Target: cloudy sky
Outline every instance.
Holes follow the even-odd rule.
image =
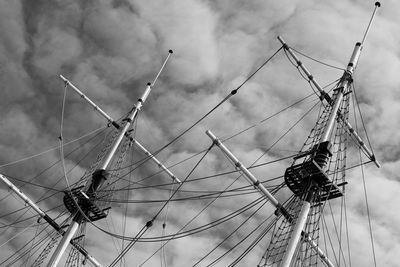
[[[0,126],[0,163],[2,172],[23,179],[31,178],[60,157],[56,149],[34,159],[7,166],[3,166],[57,146],[60,127],[63,86],[57,75],[62,74],[75,84],[114,118],[119,118],[129,110],[145,88],[146,83],[153,80],[170,49],[174,52],[143,109],[136,131],[136,137],[152,151],[163,146],[207,112],[239,85],[260,65],[281,46],[276,37],[280,34],[292,46],[308,55],[338,67],[346,66],[355,43],[361,39],[374,7],[374,1],[348,0],[333,1],[193,0],[155,0],[41,1],[0,1]],[[371,164],[365,167],[367,187],[378,266],[397,266],[396,254],[400,249],[400,216],[397,211],[400,198],[399,154],[400,70],[400,3],[393,0],[384,0],[366,42],[355,76],[355,84],[369,137],[382,168],[378,169]],[[313,92],[281,52],[233,97],[208,118],[159,156],[170,165],[205,149],[210,142],[204,131],[211,128],[218,136],[229,137]],[[233,151],[247,164],[251,163],[315,103],[311,100],[293,108],[273,121],[228,142]],[[362,183],[360,170],[349,173],[348,201],[350,230],[353,236],[353,266],[372,266],[372,261]],[[104,120],[69,90],[65,113],[64,140],[72,140],[104,126]],[[209,242],[206,234],[176,242],[168,260],[171,266],[187,266],[195,262],[197,251],[207,252],[217,243],[218,237]],[[296,129],[264,157],[265,161],[292,154],[299,149],[318,115],[316,109],[313,114],[305,118],[301,127]],[[339,78],[342,72],[303,58],[304,62],[323,86]],[[185,209],[189,216],[200,208],[191,202],[171,210],[171,217],[177,216],[171,224],[171,229],[177,229],[186,221],[179,217],[179,208]],[[199,171],[198,176],[222,170],[228,164],[215,162],[222,157],[214,153],[205,160],[205,170]],[[258,171],[261,180],[283,174],[287,163]],[[226,211],[239,207],[237,203],[219,203],[198,224],[209,222],[219,209]],[[104,243],[96,248],[92,243],[93,253],[106,262],[111,262],[115,255],[108,255]],[[153,247],[141,247],[129,256],[133,262],[140,264],[136,256],[145,259],[145,254],[155,249],[158,244]],[[246,264],[256,266],[266,246],[262,241]],[[140,228],[145,221],[136,212],[129,218],[131,227]],[[8,197],[7,212],[23,207],[15,198]],[[6,254],[14,250],[24,240],[15,240],[4,245]],[[43,189],[25,187],[26,192],[34,198],[42,195]],[[2,244],[21,230],[16,228],[0,238]],[[54,185],[49,174],[45,178],[36,182],[44,186]],[[178,175],[185,175],[189,165],[182,169],[174,168]],[[75,174],[82,173],[89,165],[81,164]],[[353,163],[358,161],[358,153],[348,156]],[[201,190],[211,189],[214,185],[201,184]],[[56,203],[43,203],[45,209],[56,206]],[[216,181],[219,190],[228,184]],[[74,159],[69,159],[66,167],[75,165]],[[6,196],[7,190],[2,185],[1,194]],[[160,264],[158,259],[148,267]],[[2,224],[9,223],[8,219],[2,218]],[[246,195],[243,200],[256,199]],[[116,215],[116,225],[122,220]],[[187,253],[178,253],[186,247]]]

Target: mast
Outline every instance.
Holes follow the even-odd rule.
[[[340,185],[330,179],[329,166],[333,151],[332,146],[335,141],[333,136],[339,123],[357,140],[358,144],[375,164],[379,164],[375,159],[373,153],[362,141],[347,120],[346,114],[342,109],[342,103],[346,101],[346,95],[351,92],[352,77],[362,49],[363,44],[369,31],[369,24],[361,43],[357,43],[346,70],[332,95],[327,94],[297,58],[295,63],[306,73],[312,83],[316,85],[321,94],[321,102],[325,101],[327,114],[317,141],[310,150],[297,154],[296,159],[305,158],[303,163],[288,168],[285,174],[285,181],[301,204],[301,209],[298,214],[294,215],[287,205],[283,206],[275,197],[274,191],[270,191],[233,155],[215,135],[207,130],[207,134],[245,176],[252,186],[258,190],[276,209],[275,216],[291,225],[291,238],[287,240],[290,244],[285,247],[286,253],[280,265],[285,266],[294,265],[294,260],[299,244],[306,244],[313,249],[328,266],[334,266],[329,260],[324,261],[325,255],[313,238],[305,229],[310,223],[308,220],[314,206],[318,205],[325,201],[343,196]],[[125,137],[138,146],[147,156],[176,181],[181,182],[168,169],[130,135],[132,125],[155,83],[149,83],[144,93],[129,113],[128,117],[124,120],[126,124],[119,124],[64,77],[60,75],[61,79],[85,100],[113,126],[120,131],[117,138],[112,144],[111,148],[100,165],[93,174],[85,189],[81,187],[72,188],[65,194],[64,201],[65,205],[72,215],[73,221],[66,232],[52,219],[5,178],[0,173],[0,178],[19,196],[58,232],[59,239],[63,236],[63,240],[57,248],[48,266],[54,266],[58,264],[69,243],[75,248],[74,252],[80,248],[74,241],[73,236],[84,223],[105,218],[108,214],[98,206],[100,192],[105,189],[106,183],[111,177],[111,169],[117,169],[110,166]],[[280,36],[279,38],[284,48],[292,57],[296,57]],[[376,12],[376,7],[370,22],[370,25]],[[98,263],[91,262],[96,266],[102,266]]]
[[[342,76],[339,83],[334,92],[333,96],[329,102],[333,103],[327,107],[330,110],[318,143],[313,149],[312,154],[309,159],[300,164],[289,167],[285,173],[285,181],[288,186],[298,197],[302,199],[302,206],[295,223],[284,255],[280,265],[282,267],[286,267],[290,266],[293,260],[295,252],[306,224],[310,208],[313,202],[319,202],[343,196],[342,192],[337,185],[332,182],[329,178],[326,171],[329,161],[332,156],[332,135],[336,121],[339,117],[341,104],[342,104],[344,95],[350,92],[350,88],[353,81],[352,77],[355,69],[365,40],[378,7],[380,7],[380,3],[376,1],[374,11],[363,38],[362,42],[357,42],[355,46],[345,72]],[[325,94],[321,94],[321,98],[325,98],[330,99]],[[307,156],[303,154],[301,157]]]
[[[90,105],[92,106],[94,110],[98,112],[101,116],[105,118],[109,124],[113,126],[117,129],[121,129],[121,125],[110,116],[97,105],[87,96],[83,93],[78,88],[62,75],[58,75],[64,82],[67,85],[71,88],[83,99]],[[125,137],[127,138],[141,150],[145,153],[146,156],[154,162],[176,182],[181,183],[180,179],[177,177],[163,164],[137,140],[127,133],[126,132]],[[154,87],[154,81],[151,86]],[[169,51],[172,53],[172,50]],[[164,64],[165,65],[166,61]]]
[[[42,218],[51,226],[61,235],[65,235],[65,232],[60,225],[56,222],[46,213],[38,206],[27,196],[16,186],[2,174],[0,174],[0,180],[4,183],[20,198],[28,205]],[[95,266],[99,267],[103,266],[92,256],[83,248],[70,241],[70,244],[74,246],[74,248],[78,250],[85,258],[86,259]]]
[[[66,193],[64,197],[64,203],[66,207],[74,216],[71,223],[60,242],[56,248],[47,265],[49,267],[57,266],[61,258],[79,227],[84,221],[95,221],[107,217],[105,210],[101,210],[96,204],[96,192],[101,188],[105,181],[109,178],[109,174],[107,170],[118,148],[127,134],[130,127],[134,121],[138,113],[141,109],[152,89],[152,84],[148,83],[144,92],[127,116],[125,125],[121,128],[119,133],[101,164],[99,168],[93,172],[90,184],[86,192],[81,191],[81,187],[75,188]],[[111,118],[107,117],[108,115],[89,100],[85,99],[90,103],[115,126],[117,125]],[[170,49],[168,56],[164,62],[153,83],[154,84],[172,53]]]
[[[207,130],[206,133],[216,146],[218,146],[227,157],[235,164],[236,168],[240,170],[248,180],[250,184],[254,186],[259,192],[263,196],[270,201],[272,205],[276,208],[275,215],[277,216],[282,215],[287,221],[291,223],[293,222],[293,218],[289,212],[285,208],[275,197],[270,191],[266,189],[264,185],[248,170],[225,145],[221,142],[219,138],[214,135],[210,130]],[[332,267],[334,266],[328,258],[327,258],[325,254],[311,238],[307,235],[300,229],[300,233],[304,239],[316,252],[323,262],[325,262],[327,266]],[[308,216],[303,215],[301,220],[306,220]]]

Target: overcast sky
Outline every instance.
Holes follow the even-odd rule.
[[[320,60],[339,67],[346,66],[355,43],[361,40],[373,10],[375,1],[310,1],[220,0],[216,1],[180,0],[48,1],[4,1],[0,2],[0,166],[41,152],[57,145],[60,127],[63,86],[57,75],[62,74],[76,85],[114,118],[120,117],[128,111],[143,91],[147,82],[153,80],[170,49],[174,52],[143,109],[136,137],[152,151],[165,144],[199,118],[223,98],[281,46],[276,37],[280,34],[293,47]],[[397,254],[400,250],[400,216],[397,210],[400,203],[400,132],[400,104],[400,2],[393,0],[384,0],[365,43],[355,76],[355,85],[371,143],[382,168],[378,169],[371,164],[366,167],[366,178],[378,266],[398,266]],[[281,52],[233,97],[179,142],[168,148],[162,159],[171,163],[196,153],[209,145],[210,141],[204,133],[207,128],[222,137],[228,137],[311,93],[311,89]],[[297,106],[274,121],[229,142],[230,147],[247,164],[251,163],[315,102],[309,102]],[[352,266],[372,266],[372,262],[362,183],[360,172],[350,172],[348,192],[349,222],[354,241]],[[69,90],[67,97],[64,138],[71,140],[103,126],[105,121]],[[176,251],[168,258],[172,266],[188,266],[196,256],[196,251],[206,251],[216,243],[201,235],[175,244],[175,249],[191,248],[183,255]],[[317,116],[317,109],[285,141],[263,159],[264,161],[295,152],[301,147]],[[4,172],[20,177],[32,177],[60,155],[54,150],[34,162],[28,161],[2,168]],[[339,78],[342,72],[302,58],[321,85],[325,85]],[[286,166],[282,165],[257,172],[265,178],[280,175]],[[223,168],[214,161],[218,156],[212,155],[206,162],[208,170],[199,174],[208,174]],[[266,247],[265,241],[257,247],[254,258],[247,259],[247,264],[255,266]],[[137,214],[131,218],[131,224],[140,226],[144,223]],[[9,210],[20,207],[19,203],[10,197],[8,204]],[[114,258],[102,247],[103,254],[99,257],[109,262]],[[34,197],[40,196],[41,190],[25,188]],[[225,203],[217,207],[228,210],[237,204]],[[357,162],[358,154],[348,155],[350,162]],[[41,185],[53,184],[48,180],[42,180]],[[179,210],[171,210],[172,215],[179,215]],[[80,166],[78,173],[84,171],[87,166]],[[190,212],[190,204],[181,206]],[[6,194],[6,188],[1,186],[1,194]],[[14,244],[7,246],[7,250],[14,250]],[[177,219],[173,228],[183,222]],[[146,251],[138,250],[139,255],[144,255]],[[209,214],[204,223],[213,217]]]

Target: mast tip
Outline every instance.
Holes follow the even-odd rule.
[[[173,52],[173,50],[170,49],[169,52],[171,55]]]
[[[375,6],[380,7],[381,6],[380,2],[375,2]]]

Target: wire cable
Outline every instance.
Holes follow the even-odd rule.
[[[10,162],[0,165],[0,168],[12,165],[31,159],[42,155],[55,150],[59,149],[59,144],[46,150],[33,155]],[[77,138],[64,143],[63,145],[66,146],[81,140],[97,132],[105,129],[109,127],[107,126],[103,126],[101,127],[96,129]]]
[[[331,64],[326,63],[320,60],[314,58],[304,53],[303,53],[296,49],[292,47],[289,47],[298,54],[299,54],[305,57],[322,65],[335,69],[343,71],[345,71],[347,70],[343,67],[338,67]]]
[[[163,146],[154,153],[153,152],[153,156],[155,156],[175,142],[192,129],[212,113],[217,109],[231,97],[237,93],[252,77],[262,69],[265,65],[271,61],[274,57],[283,47],[282,45],[278,50],[277,50],[268,58],[250,75],[237,87],[233,90],[223,99],[203,116],[190,126],[184,130],[169,142],[165,145]],[[149,158],[151,157],[147,157],[147,161]]]
[[[366,136],[367,141],[373,155],[375,155],[368,133],[366,127],[362,114],[359,102],[357,97],[355,85],[353,80],[352,87],[355,101],[357,105],[358,113],[359,113],[361,122]]]
[[[141,238],[150,227],[151,227],[158,216],[178,191],[176,190],[175,190],[168,200],[163,205],[150,221],[147,222],[139,232],[132,240],[124,249],[113,261],[109,266],[110,267],[111,267],[115,266],[126,253],[135,245],[139,238]],[[209,148],[188,174],[184,180],[181,184],[179,184],[178,188],[182,187],[185,182],[191,175],[199,165],[214,145],[213,143]],[[109,231],[108,234],[110,234]]]
[[[367,192],[365,177],[364,169],[362,165],[361,165],[360,170],[361,168],[361,173],[363,184],[364,197],[366,206],[367,216],[369,229],[369,233],[370,237],[371,245],[372,252],[374,264],[375,267],[377,266],[376,256],[374,242],[372,230],[371,218],[370,215],[368,199]],[[358,130],[357,117],[355,113],[354,119],[355,121],[355,125],[357,132]],[[360,163],[362,163],[362,157],[361,150],[359,150],[359,157]],[[353,104],[353,108],[355,109],[355,107]]]

